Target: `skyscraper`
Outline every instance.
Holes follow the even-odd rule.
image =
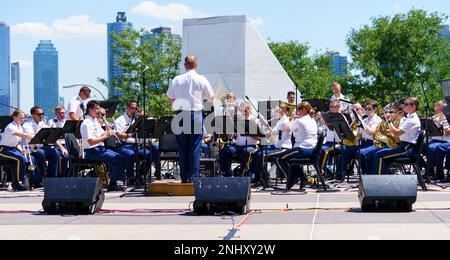
[[[59,89],[58,66],[58,52],[51,41],[40,41],[34,53],[34,99],[35,105],[42,107],[45,113],[50,114],[55,110],[53,109],[59,105]]]
[[[330,56],[332,58],[333,70],[334,75],[341,77],[345,77],[347,76],[347,72],[348,60],[346,56],[341,56],[339,52],[328,52],[324,55]]]
[[[167,27],[159,27],[151,30],[152,34],[152,36],[156,37],[160,37],[163,34],[168,38],[172,36],[174,37],[174,42],[181,45],[182,44],[182,40],[180,35],[176,34],[172,34],[172,32],[171,28]]]
[[[11,106],[15,107],[20,108],[20,66],[19,62],[13,62],[11,65],[11,85],[10,102]]]
[[[115,79],[120,79],[124,76],[123,71],[121,67],[117,65],[117,58],[118,60],[117,54],[114,53],[119,50],[121,48],[114,48],[115,41],[111,35],[113,33],[120,34],[128,29],[132,29],[134,24],[127,22],[127,18],[125,12],[118,12],[115,23],[108,23],[107,28],[108,60],[108,82],[111,83]],[[113,86],[109,86],[109,97],[119,96],[123,95],[123,91],[119,90],[116,90]]]
[[[450,45],[450,26],[448,25],[442,25],[441,28],[441,33],[440,31],[439,36],[445,38]]]
[[[10,60],[10,30],[8,25],[4,22],[0,22],[0,104],[0,116],[9,115],[12,110],[8,107],[10,104],[10,65],[11,67]]]

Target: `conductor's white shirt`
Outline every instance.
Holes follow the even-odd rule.
[[[168,98],[175,100],[172,106],[174,111],[203,111],[203,106],[204,100],[212,101],[214,97],[214,91],[211,86],[208,80],[204,76],[200,75],[194,70],[190,70],[184,74],[178,76],[173,80],[172,84],[168,90],[166,94]]]

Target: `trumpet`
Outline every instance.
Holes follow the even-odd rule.
[[[28,151],[26,151],[26,155],[29,165],[27,167],[28,170],[31,171],[35,171],[36,169],[36,167],[33,162],[31,154],[32,150],[30,148],[28,141],[26,141],[25,149]]]

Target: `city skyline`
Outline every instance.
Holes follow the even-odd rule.
[[[60,97],[59,94],[59,69],[58,52],[53,43],[49,40],[41,40],[34,53],[34,105],[43,108],[44,113],[51,116],[53,111],[59,104]]]
[[[10,67],[11,66],[10,59],[10,28],[5,22],[0,22],[0,115],[5,115],[9,114],[11,110],[10,105],[10,72],[11,74]]]
[[[286,0],[262,5],[253,0],[243,2],[223,1],[207,2],[195,0],[191,1],[154,1],[126,0],[112,3],[106,0],[90,1],[81,0],[68,9],[67,4],[49,0],[44,0],[36,4],[25,1],[3,0],[0,12],[0,19],[11,26],[11,61],[20,61],[21,67],[23,93],[30,93],[33,86],[33,49],[41,39],[50,39],[57,45],[60,56],[60,87],[77,83],[86,83],[97,87],[107,94],[106,88],[97,82],[97,78],[107,78],[107,25],[119,11],[127,12],[128,20],[133,22],[135,28],[145,28],[170,27],[177,34],[181,34],[182,18],[227,15],[237,15],[244,14],[251,18],[264,38],[279,41],[297,40],[308,43],[311,47],[311,54],[324,53],[329,50],[339,52],[344,56],[348,55],[345,39],[352,28],[358,29],[369,23],[371,18],[382,15],[390,15],[407,12],[413,8],[425,9],[429,12],[436,12],[450,14],[450,7],[446,1],[438,0],[429,1],[409,0],[390,1],[384,0],[369,4],[354,0],[350,0],[338,2],[327,0],[310,3],[300,1]],[[33,95],[23,95],[23,109],[28,110],[33,104]],[[61,90],[61,95],[67,100],[78,93],[76,89]],[[6,10],[15,10],[15,12],[6,12]]]
[[[10,105],[14,107],[20,108],[20,63],[18,62],[14,62],[12,63],[11,64],[11,80],[10,85],[11,83],[10,91],[11,89],[10,98]]]

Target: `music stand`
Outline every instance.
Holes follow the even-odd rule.
[[[422,119],[421,121],[422,129],[427,129],[427,132],[428,136],[435,137],[440,137],[444,136],[443,126],[439,127],[438,127],[435,122],[431,119]]]
[[[119,103],[119,101],[100,101],[100,107],[104,108],[106,111],[106,118],[113,118],[117,110]]]
[[[13,122],[13,120],[11,116],[1,116],[0,119],[0,133],[3,133],[8,125]]]
[[[305,101],[311,104],[311,105],[317,113],[318,112],[323,112],[321,113],[329,112],[330,100],[324,99],[311,99],[307,100],[303,100]]]
[[[68,122],[67,120],[63,128],[64,132],[63,134],[68,134],[70,133],[75,135],[76,139],[82,139],[81,134],[81,126],[83,122],[84,121],[80,121],[70,120]]]
[[[354,141],[356,138],[344,115],[341,113],[323,113],[322,117],[327,125],[331,130],[331,126],[341,140],[341,145],[343,145],[343,141],[344,139],[352,141]],[[341,159],[342,166],[341,169],[342,171],[344,167],[343,163],[343,159]],[[344,174],[342,173],[341,172],[342,176],[342,182],[344,182]]]
[[[61,128],[43,128],[38,132],[30,142],[29,145],[54,145],[60,139],[61,139],[64,134],[64,130]]]

